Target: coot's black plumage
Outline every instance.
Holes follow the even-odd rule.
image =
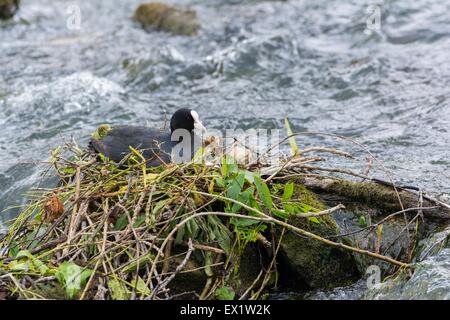
[[[140,150],[147,161],[147,166],[157,166],[162,164],[171,162],[172,149],[182,140],[172,141],[172,133],[178,129],[185,129],[190,133],[192,145],[190,159],[195,153],[194,142],[197,137],[197,130],[206,131],[200,121],[198,115],[195,111],[188,109],[180,109],[173,114],[170,124],[170,131],[162,131],[159,129],[140,126],[120,126],[112,128],[103,138],[99,139],[92,138],[89,145],[94,152],[103,154],[107,157],[116,162],[120,162],[125,156],[131,152],[130,146],[137,150]]]

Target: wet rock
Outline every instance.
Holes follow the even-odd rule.
[[[437,232],[433,233],[430,237],[420,242],[418,248],[418,253],[416,257],[416,261],[422,261],[429,257],[437,254],[445,248],[450,248],[450,223],[439,228],[438,228]]]
[[[354,258],[349,252],[338,248],[331,247],[317,241],[302,237],[288,230],[283,238],[280,250],[280,259],[281,269],[285,269],[281,273],[284,283],[294,289],[306,285],[306,288],[333,288],[337,286],[347,285],[357,280],[359,275]],[[326,218],[320,219],[320,223],[311,222],[303,218],[294,217],[289,219],[289,223],[297,227],[314,233],[323,237],[329,237],[339,232],[336,224],[330,219]]]
[[[425,299],[436,300],[450,300],[450,249],[445,248],[436,255],[430,257],[416,265],[415,270],[410,280],[403,274],[400,276],[377,285],[370,290],[365,294],[364,299],[375,300],[421,300]]]
[[[318,290],[307,293],[298,297],[297,299],[308,300],[358,300],[362,298],[367,288],[367,284],[365,279],[361,279],[356,282],[348,286],[343,287],[339,287],[329,290],[323,291],[325,290]]]
[[[365,205],[341,201],[347,208],[333,216],[340,228],[342,234],[349,234],[348,239],[355,247],[388,256],[396,260],[406,262],[412,259],[414,247],[414,239],[422,239],[427,233],[426,226],[421,222],[417,225],[414,223],[408,224],[402,215],[399,215],[383,222],[382,227],[366,228],[369,226],[377,223],[384,219],[387,215],[381,213],[378,209],[369,207]],[[362,274],[365,274],[368,267],[374,265],[380,267],[383,276],[387,275],[396,270],[396,267],[386,262],[367,256],[358,254],[354,254],[359,269]],[[413,218],[409,216],[408,221]]]
[[[352,245],[364,250],[372,251],[399,261],[408,262],[418,253],[415,249],[415,243],[429,236],[448,216],[448,210],[437,207],[431,200],[423,199],[423,207],[436,207],[423,213],[423,219],[420,217],[412,223],[409,222],[416,217],[418,211],[412,210],[404,214],[398,214],[385,219],[390,215],[403,209],[397,199],[401,198],[404,208],[415,208],[419,202],[416,194],[403,190],[399,190],[398,195],[392,187],[377,183],[373,183],[344,181],[326,178],[322,179],[305,178],[301,181],[311,190],[318,194],[321,200],[332,206],[342,203],[347,209],[334,214],[333,217],[341,230],[341,234],[346,234]],[[371,265],[376,265],[381,268],[382,276],[386,276],[397,268],[393,265],[364,255],[354,254],[360,273],[365,274],[367,267]]]
[[[164,31],[180,35],[195,35],[199,29],[199,25],[196,16],[196,12],[191,10],[185,10],[165,5],[166,4],[156,3],[141,4],[136,10],[134,16],[134,20],[138,21],[144,28],[148,28],[160,31]]]
[[[377,209],[381,213],[389,214],[407,208],[416,208],[420,200],[418,194],[405,189],[395,189],[387,182],[379,181],[378,183],[374,182],[358,182],[320,177],[307,177],[299,179],[301,183],[314,192],[325,196],[329,195],[339,201],[345,201],[351,203],[360,203]],[[430,222],[444,223],[450,219],[450,209],[437,205],[435,201],[425,196],[422,198],[422,206],[427,207],[433,207],[433,209],[427,210],[424,214],[424,218]],[[400,206],[399,197],[403,205]]]
[[[337,248],[331,247],[318,241],[303,237],[290,231],[286,231],[283,238],[280,249],[280,272],[282,280],[285,284],[293,289],[306,288],[333,288],[337,286],[347,285],[357,280],[359,275],[355,260],[353,256],[350,252]],[[330,217],[324,216],[317,220],[313,220],[302,218],[298,216],[292,216],[288,222],[297,227],[326,238],[339,234],[339,228],[335,221]],[[310,205],[323,210],[325,207],[315,195],[309,192],[302,186],[298,184],[296,192],[296,200]],[[277,228],[277,234],[280,236],[281,230]]]
[[[0,19],[8,19],[12,18],[19,8],[20,0],[0,0]]]

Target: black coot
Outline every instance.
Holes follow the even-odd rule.
[[[173,150],[179,150],[181,145],[190,142],[190,148],[185,150],[191,150],[187,160],[191,160],[201,143],[200,133],[206,131],[205,127],[201,124],[197,112],[189,109],[179,109],[173,115],[170,122],[170,131],[162,131],[159,129],[140,126],[121,126],[115,127],[108,131],[105,136],[99,139],[92,138],[89,144],[90,149],[97,153],[101,153],[110,159],[116,162],[120,162],[123,158],[131,152],[130,146],[141,152],[147,161],[147,166],[156,166],[173,162]],[[187,133],[187,139],[180,137],[180,133]],[[184,155],[180,154],[178,159]]]

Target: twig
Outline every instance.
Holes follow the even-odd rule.
[[[178,265],[174,273],[172,274],[156,286],[153,291],[149,299],[154,299],[154,298],[158,292],[159,291],[165,289],[165,288],[175,277],[185,266],[189,260],[190,257],[194,249],[192,242],[192,239],[188,239],[188,250],[185,257],[182,262]]]

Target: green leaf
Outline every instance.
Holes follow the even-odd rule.
[[[87,279],[89,278],[93,271],[89,269],[84,269],[72,262],[64,262],[59,266],[57,271],[55,275],[57,279],[60,284],[64,289],[66,294],[69,299],[73,299],[86,283]]]
[[[308,217],[309,221],[314,222],[312,223],[320,224],[320,220],[316,217],[309,217],[309,219]]]
[[[16,254],[15,259],[8,264],[8,269],[11,271],[19,271],[26,272],[30,271],[37,272],[40,274],[45,276],[50,270],[42,261],[38,259],[34,256],[27,250],[21,250]]]
[[[284,211],[276,209],[272,209],[273,214],[279,218],[283,219],[287,219],[291,213],[292,212],[290,212],[286,210]]]
[[[151,293],[151,291],[146,284],[146,282],[140,277],[138,277],[137,285],[136,286],[136,291],[137,289],[138,293],[143,294],[149,296]]]
[[[191,220],[187,222],[187,228],[189,232],[189,237],[195,239],[197,239],[198,234],[200,230],[200,229],[197,222],[195,220]]]
[[[34,258],[33,260],[33,264],[42,276],[43,274],[44,276],[48,274],[50,270],[41,260]]]
[[[128,265],[124,267],[123,272],[125,273],[129,273],[137,270],[138,264],[140,269],[148,263],[151,263],[153,260],[155,258],[153,253],[148,253],[144,255],[140,257],[135,261],[132,262]]]
[[[205,148],[201,147],[195,152],[195,153],[192,159],[193,162],[196,163],[204,163],[204,158],[206,154],[205,152]]]
[[[226,156],[222,158],[222,164],[221,168],[222,174],[223,177],[227,177],[234,173],[238,172],[238,167],[235,161],[232,157]]]
[[[17,259],[27,258],[31,260],[32,258],[32,257],[31,253],[27,250],[23,250],[19,251],[15,257]]]
[[[296,213],[303,213],[314,212],[318,212],[321,211],[309,205],[303,203],[299,203],[296,207]]]
[[[155,206],[152,211],[152,214],[155,218],[156,216],[159,212],[160,210],[164,208],[168,200],[164,200],[157,202]]]
[[[256,224],[257,224],[261,221],[253,220],[254,219],[239,218],[235,218],[233,217],[230,221],[232,224],[238,227],[243,227],[250,226]]]
[[[138,228],[145,223],[146,219],[146,216],[144,215],[139,215],[136,219],[134,224],[134,228]]]
[[[186,224],[184,224],[178,229],[174,242],[175,245],[180,245],[183,241],[186,229]]]
[[[228,166],[226,157],[223,157],[222,160],[222,164],[221,169],[222,175],[223,177],[227,177],[228,175]]]
[[[239,195],[240,194],[244,183],[245,176],[242,172],[242,174],[240,174],[236,177],[231,179],[229,187],[227,190],[227,197],[234,200],[237,200]]]
[[[256,176],[255,177],[255,185],[257,189],[259,197],[262,201],[266,207],[267,209],[271,210],[273,205],[271,196],[270,191],[267,185],[260,177]]]
[[[60,172],[61,171],[70,175],[72,175],[76,173],[76,169],[72,167],[63,167],[65,168],[60,168]]]
[[[28,272],[30,269],[30,261],[22,261],[14,260],[10,262],[7,267],[10,271],[21,272]]]
[[[237,201],[238,201],[246,205],[252,206],[252,203],[251,203],[254,198],[253,196],[254,192],[254,188],[253,187],[249,187],[249,188],[239,194],[238,193]],[[237,213],[241,210],[242,206],[240,204],[234,203],[231,211],[233,213]]]
[[[364,215],[361,215],[358,220],[358,222],[361,226],[365,227],[363,226],[366,226],[366,220]]]
[[[213,240],[218,240],[219,245],[228,255],[231,251],[231,243],[232,235],[230,231],[221,221],[217,216],[211,216],[213,215],[207,217],[208,225],[210,230],[209,234],[210,240],[215,241]]]
[[[216,289],[215,294],[217,299],[220,300],[233,300],[235,297],[235,293],[232,289],[228,287],[223,286]]]
[[[291,199],[293,195],[294,191],[294,183],[292,182],[288,183],[287,183],[284,188],[284,193],[282,199],[283,201],[287,201]]]
[[[289,138],[290,148],[291,146],[291,151],[293,156],[299,156],[300,154],[299,149],[297,145],[295,137],[291,135],[293,135],[292,129],[291,129],[289,121],[287,117],[285,119],[285,126],[287,131],[287,135],[292,137]]]
[[[204,268],[205,273],[208,277],[212,277],[214,274],[211,266],[213,263],[212,253],[210,252],[204,252],[204,256],[205,270]]]
[[[9,256],[14,257],[18,256],[17,255],[20,251],[20,249],[15,240],[12,240],[9,249]]]
[[[127,288],[125,284],[115,279],[109,279],[108,284],[108,286],[111,291],[113,300],[129,300],[130,298],[130,293]]]
[[[116,231],[123,230],[128,224],[129,223],[127,214],[122,214],[117,220],[115,224],[114,229]]]
[[[215,177],[214,180],[216,185],[222,188],[226,187],[225,186],[225,182],[224,178],[220,177]]]

